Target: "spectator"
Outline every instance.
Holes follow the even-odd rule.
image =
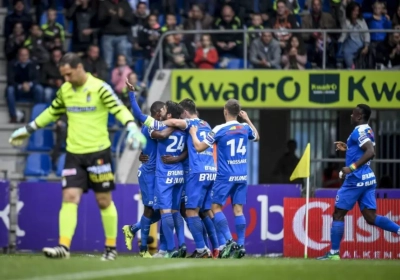
[[[292,0],[286,1],[284,0],[288,11],[290,14],[295,15],[299,14],[300,10],[300,5],[299,5],[297,0]],[[274,4],[274,10],[278,10],[278,2],[280,1],[276,1]]]
[[[196,50],[195,59],[194,57],[194,62],[199,69],[214,69],[216,64],[217,63],[219,58],[216,50],[212,43],[210,35],[202,35],[201,47]]]
[[[62,47],[65,40],[65,34],[64,27],[56,21],[57,15],[57,11],[54,9],[49,9],[47,12],[47,23],[43,24],[42,27],[41,27],[44,33],[44,45],[48,50],[52,50],[55,47]]]
[[[17,55],[19,48],[21,48],[24,44],[26,37],[23,28],[22,23],[17,22],[14,26],[13,31],[13,33],[6,39],[5,46],[5,52],[7,60],[10,61],[15,59]]]
[[[10,123],[16,123],[16,101],[21,100],[32,100],[36,103],[43,103],[43,89],[39,82],[38,72],[39,74],[38,65],[29,59],[29,49],[22,47],[18,53],[18,60],[10,62],[7,73],[7,79],[8,85],[6,91],[6,97],[10,119]]]
[[[144,5],[146,8],[146,10],[149,5],[149,0],[128,0],[128,2],[130,5],[133,12],[136,12],[139,7],[140,4],[144,4]]]
[[[56,48],[52,50],[51,56],[51,60],[44,65],[42,71],[42,82],[41,82],[44,87],[44,102],[50,104],[55,96],[57,91],[61,86],[63,82],[63,78],[60,73],[59,68],[59,62],[62,57],[62,50]]]
[[[271,24],[273,29],[277,30],[274,34],[280,45],[281,49],[285,49],[288,41],[292,34],[287,30],[294,29],[298,29],[299,26],[294,15],[290,13],[286,5],[285,0],[277,0],[276,5],[277,8],[276,13],[276,17],[271,20]]]
[[[230,6],[236,15],[239,14],[239,10],[238,0],[216,0],[216,6],[214,16],[216,18],[220,17],[224,8],[226,5]]]
[[[141,108],[147,97],[147,88],[145,83],[143,82],[139,83],[136,73],[132,72],[128,75],[128,80],[130,84],[134,86],[136,90],[136,97],[138,101],[138,104]],[[129,90],[126,86],[125,86],[122,91],[122,96],[121,98],[124,103],[128,107],[130,107],[130,103],[128,94]]]
[[[23,28],[25,33],[27,34],[33,23],[32,18],[25,10],[24,2],[21,0],[18,0],[14,1],[14,11],[10,14],[6,16],[4,26],[4,36],[7,38],[12,33],[14,26],[17,22],[22,23]]]
[[[310,14],[306,14],[302,19],[302,29],[333,29],[337,28],[335,19],[328,13],[322,12],[322,0],[312,0]],[[308,59],[311,63],[315,63],[318,67],[322,67],[324,43],[322,33],[318,32],[312,33],[302,33],[303,40],[306,44],[306,47],[308,55]],[[327,34],[327,54],[329,51],[333,51],[332,58],[335,54],[335,50],[333,44],[334,38]]]
[[[281,50],[279,44],[273,37],[271,32],[263,32],[260,38],[255,39],[251,44],[250,53],[250,61],[255,69],[279,69],[281,68],[280,64],[281,60]]]
[[[50,60],[50,56],[47,50],[44,45],[43,34],[43,32],[37,24],[33,24],[31,27],[30,31],[30,35],[26,40],[24,43],[24,47],[28,48],[30,51],[30,56],[32,60],[39,64],[43,64],[49,61]]]
[[[276,182],[278,183],[303,184],[303,179],[297,179],[293,181],[290,181],[290,177],[297,165],[299,161],[299,159],[296,154],[297,144],[296,140],[289,140],[287,143],[287,151],[278,161],[274,169],[272,174]]]
[[[52,8],[54,9],[56,5],[56,0],[33,0],[32,3],[35,8],[35,14],[36,22],[39,23],[41,19],[41,17],[45,10]],[[68,2],[68,0],[63,0],[66,1]]]
[[[138,41],[138,36],[139,32],[143,29],[147,22],[147,18],[148,14],[147,10],[147,6],[145,2],[139,2],[137,5],[136,9],[134,12],[134,18],[132,28],[132,46],[134,50],[139,50],[143,49],[139,46]]]
[[[303,43],[300,37],[299,37],[295,35],[289,39],[288,45],[283,56],[282,57],[282,64],[285,70],[286,69],[301,70],[305,69],[305,66],[307,62],[307,56],[305,48]]]
[[[165,48],[166,59],[166,63],[165,67],[171,69],[181,68],[185,68],[189,67],[189,63],[188,62],[192,59],[190,59],[188,51],[185,45],[182,41],[182,35],[180,34],[175,34],[173,35],[168,35],[167,38],[167,44]]]
[[[322,179],[323,184],[323,188],[340,188],[342,183],[342,181],[339,177],[339,166],[337,162],[329,162],[327,168],[324,169],[323,174],[323,181]],[[334,156],[330,156],[330,158],[337,158]]]
[[[84,70],[90,73],[94,76],[102,80],[108,80],[108,76],[107,65],[104,59],[100,57],[100,52],[99,47],[95,45],[91,45],[88,49],[86,56],[83,59]]]
[[[161,33],[164,33],[168,31],[175,30],[176,30],[177,26],[177,22],[176,15],[174,14],[167,14],[166,17],[166,23],[165,25],[161,27]]]
[[[154,52],[158,42],[160,35],[160,26],[158,22],[157,21],[157,16],[152,14],[148,16],[147,23],[143,29],[139,32],[138,42],[140,47],[142,47],[144,50],[145,65],[149,65],[148,64],[150,60],[154,55]]]
[[[264,30],[263,21],[261,14],[253,14],[252,16],[252,20],[251,24],[248,28],[249,31],[260,30]],[[250,46],[254,39],[258,38],[261,36],[261,32],[255,32],[253,33],[249,33],[248,38],[248,46],[249,44]]]
[[[111,78],[111,82],[114,86],[114,90],[119,94],[121,94],[123,89],[125,85],[126,80],[131,72],[133,72],[132,70],[127,64],[126,58],[122,55],[119,55],[117,59],[117,64],[115,68],[113,69]]]
[[[392,25],[394,29],[400,29],[400,2],[397,8],[396,13],[393,15],[392,20]]]
[[[248,25],[250,25],[251,20],[254,14],[260,14],[262,18],[262,25],[269,25],[268,23],[270,16],[270,15],[273,11],[273,5],[274,1],[270,1],[250,0],[238,0],[238,6],[240,11],[239,14],[240,17],[243,17],[244,22]]]
[[[100,2],[98,14],[98,18],[102,33],[102,42],[103,56],[109,69],[111,69],[114,57],[122,54],[127,58],[129,66],[132,62],[132,54],[129,50],[133,47],[128,47],[130,44],[127,36],[130,31],[131,26],[133,22],[133,15],[129,3],[124,0],[115,1],[113,0],[105,0]]]
[[[346,19],[344,29],[354,31],[350,33],[342,33],[339,42],[343,43],[342,48],[344,59],[345,65],[348,69],[353,67],[354,60],[359,52],[363,56],[368,55],[368,49],[370,41],[370,36],[368,32],[356,32],[359,31],[364,31],[369,29],[365,21],[362,17],[360,10],[360,5],[355,2],[351,2],[346,8]]]
[[[188,18],[184,24],[184,30],[193,30],[198,31],[211,29],[212,25],[213,18],[209,15],[204,12],[205,10],[204,6],[199,4],[200,5],[192,5],[192,7],[188,14]],[[197,48],[201,47],[201,33],[196,31],[196,34],[189,34],[185,35],[185,41],[189,42],[194,45],[192,46],[197,49]]]
[[[213,16],[215,11],[215,0],[186,0],[185,3],[185,13],[188,14],[189,18],[194,15],[190,15],[190,14],[193,10],[194,5],[195,6],[200,7],[198,6],[206,7],[206,11],[205,8],[202,12],[207,14],[209,16]]]
[[[373,13],[364,13],[363,16],[368,26],[369,30],[376,30],[391,29],[392,27],[390,19],[388,15],[384,15],[383,12],[384,5],[380,2],[375,2],[373,6]],[[375,48],[378,43],[384,41],[386,37],[386,33],[371,33],[370,37],[371,41],[371,48]]]
[[[376,52],[376,63],[378,64],[382,64],[387,67],[390,68],[394,67],[392,68],[398,69],[399,67],[398,59],[397,54],[398,56],[398,50],[400,43],[400,32],[396,32],[396,33],[389,34],[388,40],[381,42],[377,45]]]
[[[230,33],[214,34],[214,40],[216,43],[216,47],[220,56],[225,55],[231,55],[239,58],[243,56],[243,44],[242,39],[243,35],[239,32],[240,33]],[[232,30],[243,29],[242,24],[240,19],[235,15],[234,11],[230,5],[225,5],[222,10],[222,17],[216,19],[214,26],[214,30]]]
[[[93,7],[89,0],[77,0],[79,1],[74,1],[67,11],[66,14],[67,19],[72,21],[73,28],[72,37],[72,51],[78,53],[84,53],[88,48],[91,44],[95,43],[96,29],[95,30],[96,24],[95,20],[96,18],[96,12]]]
[[[390,52],[389,59],[390,57],[390,63],[393,69],[399,70],[400,68],[400,35],[399,33],[395,33],[391,36],[395,39],[391,39],[394,40],[392,41],[397,40],[397,44],[394,46],[392,48]]]

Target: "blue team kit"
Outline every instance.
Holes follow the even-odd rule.
[[[335,206],[340,209],[351,210],[357,201],[361,210],[366,209],[376,209],[375,188],[376,190],[376,177],[370,166],[370,161],[365,164],[346,176],[344,183],[337,193]],[[355,128],[349,137],[347,141],[346,162],[346,166],[350,166],[351,164],[356,162],[363,156],[364,152],[361,147],[370,140],[375,147],[375,141],[374,134],[371,128],[367,123],[363,125],[360,125]]]

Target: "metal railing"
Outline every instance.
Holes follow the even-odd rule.
[[[148,83],[150,74],[158,58],[158,69],[163,69],[164,65],[163,58],[163,50],[164,40],[167,36],[177,34],[231,34],[242,33],[243,37],[243,43],[244,47],[243,50],[244,68],[246,69],[248,64],[247,49],[248,40],[247,35],[250,33],[254,33],[269,32],[273,34],[278,31],[275,29],[251,30],[245,29],[240,29],[236,30],[178,30],[168,31],[162,34],[157,44],[154,54],[145,72],[144,78],[144,82]],[[324,46],[326,45],[328,34],[356,33],[399,33],[399,30],[387,30],[383,29],[375,30],[358,30],[356,31],[352,30],[330,29],[283,29],[278,32],[285,32],[297,34],[308,33],[322,33]],[[322,68],[326,70],[326,47],[324,47],[322,57]]]

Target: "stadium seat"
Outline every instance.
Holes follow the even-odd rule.
[[[114,126],[115,125],[117,121],[114,115],[113,114],[109,114],[108,117],[108,126],[109,128]]]
[[[30,136],[26,150],[29,151],[49,151],[53,148],[54,142],[53,135],[53,131],[48,129],[43,129],[35,131],[31,136]]]
[[[124,130],[120,130],[116,132],[115,132],[112,143],[111,147],[111,151],[112,153],[116,153],[117,151],[118,142],[120,138],[123,131]],[[125,145],[125,141],[123,141],[121,146],[120,148],[120,152],[121,154],[124,149]]]
[[[24,171],[24,175],[27,176],[31,176],[35,177],[42,176],[48,176],[51,170],[51,161],[50,156],[46,154],[34,153],[29,155],[26,161],[26,165]]]
[[[66,154],[62,154],[62,156],[61,154],[57,161],[56,171],[56,175],[59,177],[63,176],[62,175],[62,170],[63,172],[65,162]]]
[[[30,121],[32,121],[48,107],[48,105],[44,103],[40,103],[42,104],[38,104],[34,105],[32,111]]]
[[[227,69],[243,69],[244,67],[244,60],[242,59],[230,59],[227,66]]]

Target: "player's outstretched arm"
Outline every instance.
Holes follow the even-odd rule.
[[[190,135],[191,135],[193,144],[197,152],[202,152],[206,150],[206,149],[210,147],[211,146],[204,142],[202,142],[200,141],[197,136],[197,132],[198,128],[196,126],[192,126],[189,131]]]
[[[62,99],[61,91],[60,89],[57,93],[56,97],[48,108],[41,113],[36,119],[25,126],[20,128],[13,132],[9,140],[9,143],[14,146],[21,146],[26,138],[27,138],[37,129],[45,127],[50,123],[55,121],[67,112],[64,103]]]
[[[253,134],[252,136],[252,140],[256,142],[259,141],[259,134],[257,130],[251,121],[246,112],[242,110],[239,114],[240,117],[249,125],[252,130]]]
[[[164,125],[172,127],[174,127],[178,128],[182,130],[186,129],[188,126],[187,121],[182,119],[169,119],[164,121],[163,120]]]

